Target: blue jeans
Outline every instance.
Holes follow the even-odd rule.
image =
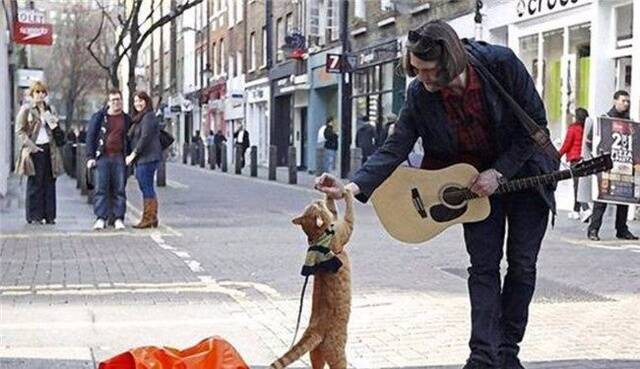
[[[102,156],[96,161],[95,180],[94,211],[97,218],[107,220],[111,215],[115,219],[124,219],[126,208],[126,194],[125,190],[126,180],[126,167],[123,155],[116,155],[112,156]]]
[[[338,150],[335,150],[325,149],[324,156],[324,171],[329,172],[335,170],[335,162],[337,151]]]
[[[136,164],[135,175],[137,180],[144,199],[151,199],[156,197],[154,185],[154,176],[159,164],[159,161],[155,161],[151,162],[143,163]]]
[[[471,359],[493,365],[497,365],[497,353],[517,354],[524,335],[528,319],[528,308],[534,292],[536,281],[536,268],[537,258],[546,229],[549,215],[549,208],[541,197],[534,191],[521,192],[490,197],[491,211],[489,217],[482,221],[464,224],[464,237],[471,264],[469,269],[468,286],[471,305],[471,338],[469,344],[471,351]],[[502,287],[500,276],[500,262],[503,257],[504,234],[507,233],[506,252],[508,266]]]

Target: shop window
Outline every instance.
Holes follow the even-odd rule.
[[[616,28],[616,44],[617,48],[624,48],[632,46],[633,34],[633,4],[627,4],[629,5],[620,6],[615,9]]]
[[[571,113],[578,107],[586,108],[589,103],[589,80],[590,58],[590,47],[591,29],[589,23],[573,26],[569,28],[569,40],[568,71],[568,78],[569,110]]]
[[[629,92],[631,88],[631,83],[632,57],[623,57],[616,59],[616,90],[624,90]]]
[[[531,75],[535,83],[537,83],[538,67],[537,68],[538,60],[538,34],[521,37],[519,40],[520,58],[524,64],[526,68]]]
[[[562,72],[562,62],[563,52],[564,32],[563,28],[543,33],[543,97],[547,111],[547,117],[552,130],[555,125],[556,129],[561,124],[562,112],[562,81],[563,77]]]

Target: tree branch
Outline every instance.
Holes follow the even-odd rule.
[[[99,37],[101,35],[102,29],[104,24],[105,14],[103,11],[100,23],[98,30],[96,34],[90,41],[86,47],[90,54],[100,67],[107,71],[110,71],[109,67],[102,62],[93,51],[92,47],[95,42]]]

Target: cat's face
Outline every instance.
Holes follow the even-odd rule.
[[[305,207],[303,213],[292,219],[292,224],[300,225],[305,233],[309,236],[315,235],[325,230],[330,224],[332,215],[326,205],[325,201],[321,200],[316,200]]]

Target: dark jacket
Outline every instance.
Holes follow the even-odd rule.
[[[148,111],[138,123],[133,123],[129,134],[132,145],[132,152],[136,152],[136,163],[145,163],[162,160],[162,150],[160,142],[160,126],[158,118],[153,111]]]
[[[240,131],[235,132],[233,136],[234,140],[237,143],[235,144],[241,145],[242,149],[245,150],[249,147],[250,147],[250,142],[249,133],[247,130],[243,130],[244,132],[243,137],[243,141],[240,143],[237,142]]]
[[[375,126],[367,122],[362,125],[356,132],[356,146],[362,149],[362,154],[367,157],[374,153],[376,149],[376,137],[377,135]]]
[[[104,146],[106,142],[107,124],[107,109],[106,107],[93,114],[88,124],[86,135],[86,157],[89,159],[98,159],[104,152]],[[123,112],[124,116],[125,126],[123,137],[124,143],[123,147],[125,151],[125,157],[130,151],[130,143],[126,133],[129,129],[131,124],[131,119],[127,114]],[[81,143],[83,138],[79,137]],[[83,134],[80,131],[80,136]]]
[[[438,161],[455,163],[458,156],[456,135],[448,121],[440,93],[429,93],[416,78],[408,87],[407,98],[395,127],[394,134],[388,137],[384,145],[354,174],[353,180],[362,192],[356,197],[361,201],[366,202],[375,189],[406,159],[418,137],[422,138],[425,155]],[[536,146],[521,123],[516,118],[507,102],[503,100],[485,76],[476,68],[482,83],[486,110],[490,123],[490,139],[498,155],[492,166],[507,178],[535,176],[557,170],[560,162],[549,157]],[[467,50],[475,56],[493,75],[538,125],[546,128],[547,122],[543,103],[526,68],[510,49],[481,42],[466,42]],[[538,191],[551,209],[555,211],[554,186],[538,186]]]
[[[332,150],[336,151],[338,148],[338,136],[333,130],[333,129],[328,126],[326,127],[324,131],[324,137],[325,139],[324,148],[328,150]]]

